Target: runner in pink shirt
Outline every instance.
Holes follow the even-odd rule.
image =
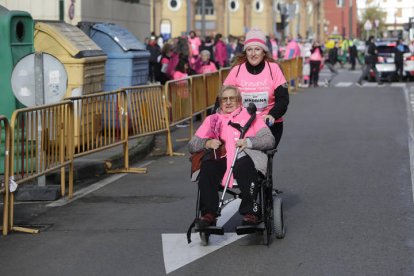
[[[289,97],[286,80],[279,66],[274,60],[266,44],[265,34],[259,29],[253,28],[246,34],[243,51],[241,55],[237,56],[234,64],[229,74],[223,84],[236,86],[240,89],[244,106],[247,107],[250,102],[254,102],[263,121],[267,121],[271,131],[275,138],[276,147],[280,141],[283,131],[283,116],[287,110],[289,102]]]

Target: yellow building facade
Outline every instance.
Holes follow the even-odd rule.
[[[232,35],[237,36],[244,35],[246,30],[254,26],[262,29],[265,33],[270,34],[282,33],[287,36],[297,37],[299,35],[303,37],[309,37],[323,39],[323,33],[321,25],[323,21],[323,11],[322,9],[324,0],[204,0],[204,21],[202,14],[202,0],[151,0],[151,29],[157,34],[164,34],[168,33],[170,37],[176,37],[187,33],[191,30],[195,30],[199,36],[203,34],[210,35],[220,33],[224,36]],[[283,23],[286,23],[285,28],[283,28]]]

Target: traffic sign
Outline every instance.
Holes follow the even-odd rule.
[[[364,25],[364,29],[367,31],[370,31],[372,28],[372,23],[368,20],[367,20]]]

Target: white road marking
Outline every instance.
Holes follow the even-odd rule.
[[[406,86],[406,84],[404,83],[391,83],[390,86],[393,87],[401,87],[402,88]]]
[[[413,118],[414,114],[414,101],[412,100],[409,101],[409,98],[413,99],[414,98],[414,94],[411,94],[412,93],[414,93],[414,87],[410,87],[411,93],[409,92],[406,86],[404,86],[403,89],[406,97],[407,105],[407,114],[409,130],[408,144],[409,148],[410,164],[411,179],[412,185],[412,199],[414,203],[414,122]],[[411,110],[410,112],[410,108],[411,106]]]
[[[367,82],[362,85],[365,87],[376,87],[379,85],[375,82]]]
[[[210,235],[209,239],[209,243],[207,246],[203,246],[198,233],[192,233],[191,236],[192,243],[188,244],[185,233],[175,233],[171,234],[162,234],[163,253],[165,269],[167,274],[184,266],[219,249],[240,239],[246,235],[238,235],[235,233],[225,233],[224,236]],[[217,225],[224,225],[238,210],[241,200],[242,199],[236,199],[229,203],[222,209],[220,218],[218,218]]]
[[[60,207],[70,203],[87,195],[101,188],[118,180],[127,175],[127,173],[123,173],[119,174],[116,174],[108,177],[104,179],[89,186],[74,192],[73,196],[70,200],[66,197],[62,198],[51,203],[46,205],[46,207]],[[152,160],[139,165],[141,167],[145,167],[155,161]]]
[[[209,246],[202,246],[198,233],[192,233],[191,237],[194,242],[187,244],[186,236],[183,232],[179,234],[162,234],[162,239],[165,269],[167,274],[175,270],[215,251],[243,237],[233,233],[225,233],[224,236],[220,236],[210,235]]]
[[[337,82],[339,83],[335,84],[335,87],[349,87],[353,85],[353,82]]]

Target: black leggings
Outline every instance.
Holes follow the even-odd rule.
[[[201,216],[209,212],[216,214],[218,209],[219,201],[219,196],[218,192],[221,185],[221,181],[226,170],[226,158],[218,160],[210,160],[204,161],[201,165],[199,180],[198,184],[200,191],[200,206]],[[258,173],[251,158],[247,155],[238,159],[235,163],[233,173],[234,178],[237,179],[238,187],[241,191],[242,196],[242,201],[240,205],[239,212],[243,215],[248,213],[253,214],[260,214],[260,209],[256,202],[258,190]]]

